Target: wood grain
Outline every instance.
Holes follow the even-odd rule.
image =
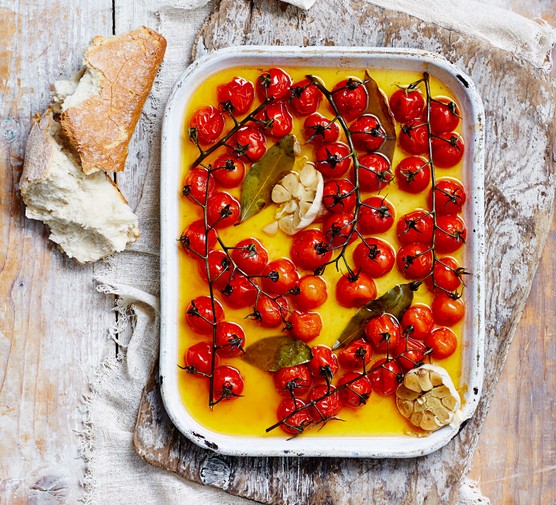
[[[82,267],[58,253],[47,240],[47,232],[40,222],[26,220],[17,188],[31,116],[45,108],[50,99],[49,84],[55,80],[71,75],[80,65],[84,48],[95,34],[111,35],[111,0],[82,3],[77,7],[70,1],[56,3],[23,1],[17,3],[0,0],[0,231],[0,503],[14,505],[32,503],[76,503],[82,493],[79,483],[83,476],[84,464],[80,457],[78,431],[81,427],[82,415],[79,409],[83,395],[98,363],[109,353],[114,353],[114,345],[106,336],[106,328],[115,321],[110,309],[114,300],[96,293],[92,282],[95,266]],[[56,37],[50,36],[55,26]]]
[[[463,35],[413,19],[408,16],[350,1],[339,5],[331,0],[319,2],[307,13],[267,1],[223,0],[200,35],[198,56],[206,51],[237,44],[348,45],[419,47],[439,52],[469,73],[485,98],[487,142],[486,218],[488,242],[487,255],[487,332],[485,388],[480,406],[475,416],[449,445],[434,454],[418,460],[393,461],[258,458],[240,459],[220,457],[194,447],[167,424],[153,386],[146,391],[136,433],[136,446],[140,454],[150,462],[173,470],[188,478],[266,503],[452,503],[456,498],[458,484],[467,470],[518,320],[529,291],[549,225],[554,195],[554,170],[551,153],[554,130],[554,84],[545,74],[510,54]],[[520,138],[520,131],[530,131],[528,139]]]

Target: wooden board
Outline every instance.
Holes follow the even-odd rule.
[[[482,42],[440,27],[416,20],[406,15],[349,1],[339,5],[331,0],[318,2],[309,13],[278,5],[271,1],[223,0],[200,34],[199,48],[208,50],[240,44],[347,45],[418,47],[438,51],[469,73],[483,95],[487,114],[486,205],[487,241],[487,335],[485,387],[478,411],[449,445],[431,456],[409,460],[361,460],[262,458],[228,458],[197,448],[178,433],[169,422],[160,403],[154,374],[144,394],[135,435],[136,450],[149,462],[176,472],[189,479],[218,487],[232,493],[266,503],[347,503],[452,503],[456,498],[459,483],[468,468],[516,326],[527,297],[549,226],[554,194],[554,169],[551,159],[552,140],[554,135],[554,84],[544,73],[509,53],[493,48]]]

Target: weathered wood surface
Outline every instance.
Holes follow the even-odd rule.
[[[552,146],[554,135],[554,84],[547,75],[509,53],[491,47],[467,36],[416,20],[405,15],[351,1],[339,5],[331,0],[318,2],[308,13],[267,1],[223,0],[200,34],[197,55],[222,47],[245,44],[350,45],[417,47],[438,51],[470,74],[484,97],[487,119],[486,199],[487,249],[487,300],[486,375],[482,400],[475,416],[449,445],[432,455],[418,459],[395,461],[264,458],[233,458],[217,456],[190,443],[170,424],[161,406],[154,376],[145,391],[137,424],[135,442],[137,450],[147,461],[178,473],[189,479],[218,487],[232,493],[266,503],[353,503],[452,503],[457,499],[458,484],[468,469],[518,321],[528,295],[549,227],[554,195],[554,167],[552,161]]]

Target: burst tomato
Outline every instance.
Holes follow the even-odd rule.
[[[284,399],[279,405],[277,409],[277,420],[282,422],[279,427],[287,434],[298,435],[302,433],[306,428],[312,424],[312,418],[308,408],[302,408],[306,405],[301,399]]]
[[[290,93],[290,89],[292,85],[292,79],[285,71],[279,68],[272,68],[263,73],[258,77],[256,85],[257,95],[261,101],[265,101],[266,98],[278,100],[284,98]]]
[[[287,300],[281,296],[275,300],[274,299],[261,294],[255,304],[255,320],[262,326],[266,328],[273,328],[281,325],[282,324],[286,324],[286,319],[288,316],[289,308]]]
[[[220,186],[226,188],[233,188],[239,185],[243,180],[245,173],[245,168],[243,162],[238,159],[234,159],[229,155],[223,155],[216,159],[212,167],[211,173]]]
[[[399,323],[395,317],[387,313],[371,319],[365,324],[364,330],[366,339],[377,353],[383,353],[392,352],[398,344],[401,335],[401,331]]]
[[[196,136],[199,143],[206,145],[214,143],[223,132],[225,121],[224,117],[221,111],[212,106],[205,106],[195,111],[192,116],[189,125],[191,138],[192,137]]]
[[[399,384],[403,379],[403,374],[398,364],[392,359],[382,359],[375,363],[368,375],[372,385],[373,390],[377,393],[383,396],[389,396],[395,392]]]
[[[254,126],[243,126],[228,140],[227,144],[234,156],[239,158],[244,161],[249,162],[254,162],[259,160],[266,152],[266,139],[264,134],[259,129]]]
[[[294,288],[299,280],[299,275],[293,262],[286,258],[280,258],[267,264],[262,273],[262,287],[264,291],[270,294],[280,295],[288,292]]]
[[[401,320],[401,327],[404,334],[408,335],[417,340],[424,340],[432,330],[434,326],[434,320],[432,311],[429,306],[422,304],[415,304],[405,311]]]
[[[398,344],[394,350],[395,359],[398,364],[405,372],[422,365],[428,350],[425,344],[421,341],[409,337],[407,338],[401,338]]]
[[[230,82],[217,86],[217,93],[218,101],[223,109],[236,115],[242,115],[248,112],[252,105],[254,100],[254,87],[252,83],[240,77],[234,77]],[[230,108],[227,104],[229,102],[233,108]]]
[[[460,298],[455,298],[443,292],[437,294],[434,298],[431,306],[435,322],[439,325],[451,327],[463,319],[465,312],[465,306],[463,300]]]
[[[362,370],[364,365],[368,365],[373,355],[373,350],[370,344],[368,344],[364,339],[358,339],[338,353],[338,359],[341,366],[346,369],[358,370]]]
[[[322,143],[329,143],[337,141],[339,137],[339,127],[334,121],[318,113],[313,113],[305,119],[302,132],[304,138],[308,143],[312,143],[319,146]]]
[[[207,342],[200,342],[188,348],[184,357],[186,365],[189,369],[189,373],[198,374],[197,376],[202,377],[206,375],[210,375],[212,368],[212,356],[213,350],[211,345]],[[215,367],[217,367],[219,363],[218,357],[215,357]]]
[[[298,283],[299,292],[293,296],[294,305],[301,310],[310,310],[315,309],[322,305],[327,300],[327,286],[325,280],[321,277],[312,275],[308,275],[301,278]]]
[[[264,133],[273,138],[281,138],[287,135],[292,131],[293,125],[293,117],[287,105],[281,102],[273,102],[269,104],[255,116],[255,119],[258,123],[258,125]]]
[[[432,357],[436,359],[443,359],[452,355],[458,347],[458,339],[454,332],[448,328],[444,327],[440,327],[432,331],[425,340],[425,345],[432,349]]]
[[[336,298],[339,304],[348,308],[356,308],[364,305],[375,298],[377,293],[375,284],[372,278],[363,272],[360,272],[341,276],[336,285]]]
[[[338,362],[336,355],[332,353],[331,349],[329,347],[322,345],[317,345],[311,348],[312,357],[307,366],[312,376],[319,380],[325,380],[330,381],[339,369]]]
[[[217,322],[221,321],[224,317],[224,311],[222,306],[218,300],[214,300],[214,307],[213,305],[213,301],[210,296],[198,296],[190,302],[186,310],[186,322],[196,333],[204,335],[212,333],[213,329]]]
[[[339,394],[341,402],[344,406],[355,408],[360,407],[366,404],[372,392],[372,385],[368,377],[359,373],[353,372],[348,372],[339,379],[338,384]]]
[[[224,303],[233,308],[243,308],[253,306],[257,296],[257,289],[250,280],[236,272],[229,280],[225,287],[221,291]]]
[[[201,220],[194,221],[186,228],[180,237],[180,243],[186,252],[188,252],[191,256],[199,258],[207,256],[208,252],[216,245],[217,237],[215,230],[211,228],[206,227],[202,218]]]
[[[313,312],[297,311],[297,310],[292,313],[289,322],[291,335],[300,340],[306,342],[313,340],[320,335],[322,328],[322,320],[318,312]]]
[[[209,196],[213,193],[215,186],[214,178],[209,177],[209,172],[203,168],[196,168],[189,171],[184,181],[184,185],[182,191],[183,195],[197,201],[198,203],[203,204],[205,203],[207,196]]]
[[[245,345],[245,333],[242,327],[236,323],[227,321],[217,322],[215,336],[215,343],[217,347],[217,355],[224,357],[235,357],[243,353],[243,349]]]
[[[303,396],[307,393],[312,384],[312,377],[306,365],[295,365],[297,366],[285,367],[280,369],[275,372],[273,376],[275,388],[280,395],[290,397],[294,394],[297,397]]]
[[[208,224],[213,227],[218,229],[222,229],[233,225],[239,221],[241,211],[239,201],[234,197],[228,193],[222,192],[216,192],[210,197],[207,207],[207,216]]]
[[[291,92],[290,107],[296,116],[308,116],[308,115],[316,112],[320,105],[323,96],[320,90],[308,79],[304,79],[292,85]]]
[[[227,284],[229,282],[232,271],[232,264],[225,252],[221,250],[211,250],[208,255],[208,272],[213,285],[217,289],[223,289]],[[209,278],[207,272],[206,261],[199,261],[199,272],[204,281],[208,282]]]
[[[336,387],[332,385],[317,385],[311,389],[308,397],[308,401],[315,401],[314,406],[309,407],[312,418],[317,422],[325,423],[329,420],[334,419],[340,411],[342,407],[339,395],[336,391]]]

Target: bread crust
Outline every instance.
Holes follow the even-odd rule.
[[[96,36],[84,57],[84,65],[99,72],[101,76],[100,93],[89,98],[83,102],[67,109],[62,113],[60,122],[66,136],[79,155],[83,171],[88,174],[101,170],[109,172],[123,171],[128,152],[128,145],[164,55],[167,41],[158,33],[146,27],[141,27],[124,35],[110,38]]]

